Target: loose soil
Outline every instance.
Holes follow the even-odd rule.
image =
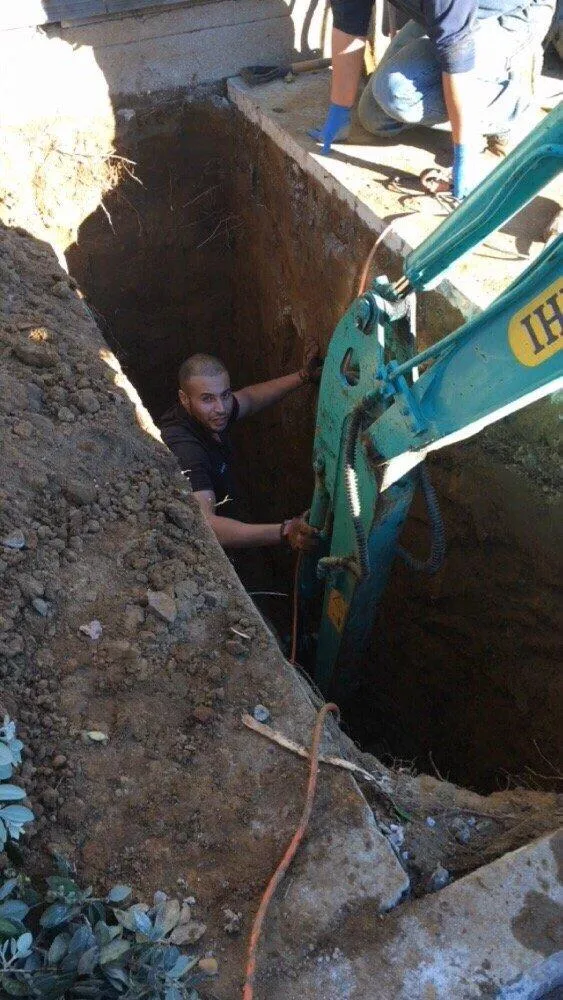
[[[220,977],[202,995],[230,1000],[239,995],[245,940],[262,888],[293,831],[300,812],[305,773],[302,762],[241,727],[240,716],[259,702],[268,706],[276,726],[306,745],[313,720],[313,701],[297,675],[286,664],[217,545],[204,526],[172,458],[151,436],[148,414],[134,408],[115,376],[115,365],[77,289],[58,266],[51,249],[21,231],[3,230],[1,251],[2,461],[0,636],[2,707],[18,720],[28,752],[20,775],[36,814],[35,835],[22,849],[29,870],[44,874],[54,853],[71,858],[85,879],[103,887],[116,880],[131,882],[144,899],[157,889],[195,899],[194,918],[208,926],[200,950],[219,957]],[[362,758],[386,792],[368,792],[382,831],[395,842],[415,893],[427,892],[438,864],[459,874],[555,825],[558,799],[552,793],[509,793],[485,799],[436,780],[389,771],[372,758]],[[365,828],[365,807],[349,778],[324,769],[309,837],[314,856],[316,837],[327,831],[348,838]],[[286,961],[315,947],[315,929],[279,906],[274,908],[262,960],[267,972],[282,941]],[[329,742],[331,751],[357,756],[354,746],[335,730]],[[473,818],[468,842],[460,846],[455,832],[464,817]],[[94,619],[102,623],[102,637],[95,642],[79,630]],[[241,934],[234,934],[226,909],[241,914]],[[13,549],[7,540],[21,530],[26,547]],[[298,863],[291,877],[298,884],[308,870]],[[105,732],[107,743],[93,742],[85,733]],[[338,928],[327,934],[338,945]]]
[[[145,900],[157,889],[194,899],[193,917],[208,927],[198,946],[219,959],[220,975],[202,995],[227,1000],[240,996],[245,941],[262,889],[298,822],[305,779],[304,763],[241,727],[240,716],[259,702],[268,706],[274,726],[304,745],[309,741],[316,700],[301,676],[290,668],[201,518],[173,459],[155,439],[153,423],[104,342],[76,282],[61,269],[50,246],[29,234],[46,233],[54,191],[30,202],[27,172],[9,221],[29,229],[0,228],[0,403],[3,479],[0,489],[0,706],[18,720],[27,751],[20,775],[37,818],[31,839],[22,844],[23,861],[35,875],[44,874],[59,853],[75,862],[83,879],[105,889],[113,881],[128,881]],[[161,135],[160,157],[147,141],[150,190],[175,194],[166,217],[132,179],[107,200],[116,235],[107,229],[105,268],[122,282],[111,287],[112,309],[100,309],[113,346],[130,370],[143,370],[138,383],[154,411],[173,384],[157,384],[189,350],[203,345],[218,350],[233,317],[260,337],[225,341],[229,363],[239,354],[242,369],[267,378],[297,363],[300,339],[315,317],[288,308],[289,293],[312,284],[275,255],[319,206],[290,165],[257,152],[255,173],[241,149],[235,163],[241,230],[256,236],[245,261],[238,253],[237,296],[230,282],[230,256],[238,244],[230,222],[215,227],[227,216],[225,153],[207,162],[205,136],[193,154],[200,176],[187,182],[181,170],[161,180],[166,115],[150,112]],[[512,789],[486,798],[399,765],[391,769],[358,749],[333,725],[324,748],[362,763],[378,780],[363,786],[378,826],[353,782],[342,773],[322,768],[306,857],[297,860],[284,894],[273,907],[260,960],[265,977],[283,968],[285,976],[304,954],[339,946],[337,909],[354,896],[354,856],[333,871],[327,927],[288,904],[292,896],[314,899],[315,857],[330,858],[338,843],[371,842],[380,829],[409,878],[411,894],[421,895],[556,826],[561,809],[556,793]],[[276,473],[274,501],[264,475],[255,488],[256,511],[289,502],[275,437],[280,425],[266,421],[240,442],[248,471],[257,453]],[[281,424],[293,466],[292,502],[308,498],[308,444],[303,429],[311,424],[314,396],[299,405],[292,399]],[[315,282],[315,298],[327,336],[353,285],[353,270],[346,270],[332,305]],[[287,215],[278,230],[274,184],[300,190],[299,226]],[[347,241],[369,239],[337,217],[332,206],[322,221],[341,228],[331,267],[340,274]],[[84,226],[79,238],[87,278],[98,281],[97,230],[89,246]],[[198,323],[186,322],[184,279],[197,273]],[[214,185],[211,218],[178,216]],[[47,186],[65,188],[63,161],[54,157]],[[217,139],[224,105],[214,102],[209,133]],[[402,586],[392,591],[397,608],[388,625],[393,631],[406,596]],[[120,300],[135,306],[122,328],[115,321]],[[97,619],[103,635],[95,642],[79,629]],[[324,258],[319,247],[304,257],[305,271]],[[58,247],[73,232],[70,226],[49,236]],[[277,295],[267,299],[270,268],[276,276]],[[130,322],[139,339],[119,343]],[[178,233],[185,239],[183,263],[176,255]],[[260,231],[256,216],[264,212],[271,225]],[[125,203],[138,188],[145,203]],[[94,730],[109,737],[100,743],[85,735]],[[468,551],[475,543],[471,533],[463,541]],[[246,132],[242,144],[260,141]],[[161,245],[169,247],[160,270]],[[255,199],[248,208],[245,184]],[[242,914],[234,923],[224,910]],[[191,221],[197,237],[185,237]]]
[[[319,188],[273,142],[234,114],[219,93],[203,104],[182,100],[162,106],[130,108],[116,139],[120,153],[135,161],[142,187],[128,176],[106,200],[114,232],[101,209],[85,222],[67,258],[125,368],[155,418],[174,401],[176,369],[188,353],[203,349],[219,354],[229,366],[235,387],[279,375],[300,366],[302,339],[315,334],[324,346],[352,297],[374,235],[348,208]],[[357,696],[339,693],[348,732],[364,747],[386,758],[412,761],[418,770],[432,770],[484,792],[524,783],[531,788],[550,788],[560,773],[557,713],[551,709],[561,694],[556,659],[559,589],[560,469],[552,454],[558,432],[556,406],[535,405],[461,446],[444,451],[429,462],[446,525],[448,556],[443,570],[431,580],[396,565],[362,669],[364,680]],[[238,468],[253,519],[273,521],[307,508],[313,491],[310,459],[316,400],[314,390],[305,390],[234,430]],[[422,348],[463,322],[459,313],[436,291],[419,296],[419,340]],[[291,591],[292,562],[275,553],[248,568],[249,589]],[[422,554],[429,548],[429,528],[423,506],[417,502],[405,528],[403,545]],[[289,632],[289,601],[260,599],[259,604],[283,636]],[[375,268],[395,279],[402,262],[382,249]]]

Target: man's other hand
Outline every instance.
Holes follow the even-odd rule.
[[[314,383],[319,383],[322,374],[323,362],[318,341],[312,338],[305,341],[303,353],[303,360],[300,375],[303,382]]]
[[[307,523],[304,515],[300,515],[287,520],[283,523],[282,532],[282,537],[286,539],[291,548],[298,551],[311,552],[317,547],[319,541],[318,530]]]

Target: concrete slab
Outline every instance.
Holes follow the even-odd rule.
[[[90,47],[105,75],[111,95],[135,95],[217,81],[238,72],[242,66],[259,63],[272,64],[304,58],[327,45],[326,0],[300,0],[296,3],[280,0],[223,0],[166,10],[147,11],[129,16],[63,25],[59,30],[59,37],[73,46]]]
[[[306,840],[293,865],[280,908],[280,919],[288,930],[290,940],[294,941],[295,926],[299,926],[303,940],[316,939],[336,924],[344,910],[357,905],[363,900],[367,900],[382,914],[397,905],[409,888],[409,880],[388,842],[379,830],[370,807],[366,804],[355,827],[335,812],[329,826],[316,824],[311,839]],[[335,893],[335,872],[347,874]]]
[[[394,220],[393,228],[385,241],[390,248],[404,255],[417,246],[439,225],[446,212],[435,199],[421,194],[417,179],[424,168],[449,162],[451,141],[445,130],[420,128],[410,130],[401,141],[393,144],[378,142],[355,122],[348,142],[335,145],[329,156],[323,156],[318,147],[307,135],[307,129],[324,121],[331,75],[327,71],[296,78],[293,82],[276,81],[258,88],[248,88],[238,77],[228,81],[229,96],[246,117],[257,124],[306,171],[337,197],[348,203],[351,209],[377,234],[388,223]],[[525,268],[542,249],[542,236],[548,221],[563,197],[563,182],[558,179],[551,184],[520,213],[467,258],[457,263],[439,287],[444,295],[467,316],[484,307]],[[484,176],[499,162],[489,152],[481,156],[480,166]],[[522,125],[528,128],[540,117],[539,113]]]
[[[360,908],[341,923],[328,953],[326,947],[305,959],[296,977],[281,981],[265,994],[271,1000],[303,1000],[312,996],[317,1000],[357,1000],[370,997],[391,1000],[477,1000],[486,996],[532,1000],[563,983],[563,968],[557,955],[563,939],[563,898],[559,873],[563,849],[563,834],[547,836],[478,870],[436,894],[404,906],[381,918]]]

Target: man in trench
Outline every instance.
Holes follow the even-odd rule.
[[[163,441],[177,458],[183,473],[189,480],[195,496],[205,517],[223,547],[227,549],[244,549],[287,544],[294,550],[311,551],[317,544],[317,532],[307,522],[303,514],[275,523],[247,523],[237,518],[238,493],[233,472],[233,451],[228,432],[234,422],[259,412],[284,398],[289,393],[319,379],[321,368],[317,344],[306,348],[303,368],[299,371],[265,382],[249,386],[233,392],[228,371],[222,361],[208,354],[195,354],[184,361],[179,370],[179,402],[164,414],[160,422]]]

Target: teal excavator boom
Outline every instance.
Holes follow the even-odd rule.
[[[436,500],[422,464],[427,454],[480,432],[486,426],[563,387],[563,236],[558,236],[486,310],[432,346],[415,355],[412,339],[403,335],[413,316],[415,293],[434,284],[446,269],[508,220],[561,171],[563,163],[563,103],[545,118],[526,138],[405,261],[403,277],[393,284],[380,277],[351,305],[334,332],[328,349],[320,389],[313,454],[315,485],[309,520],[322,533],[319,551],[303,559],[299,585],[302,600],[317,597],[324,587],[323,608],[317,648],[316,680],[325,693],[358,662],[371,631],[393,561],[402,552],[398,539],[417,487],[423,487],[433,528],[432,552],[424,568],[434,571],[443,557],[444,542]]]

